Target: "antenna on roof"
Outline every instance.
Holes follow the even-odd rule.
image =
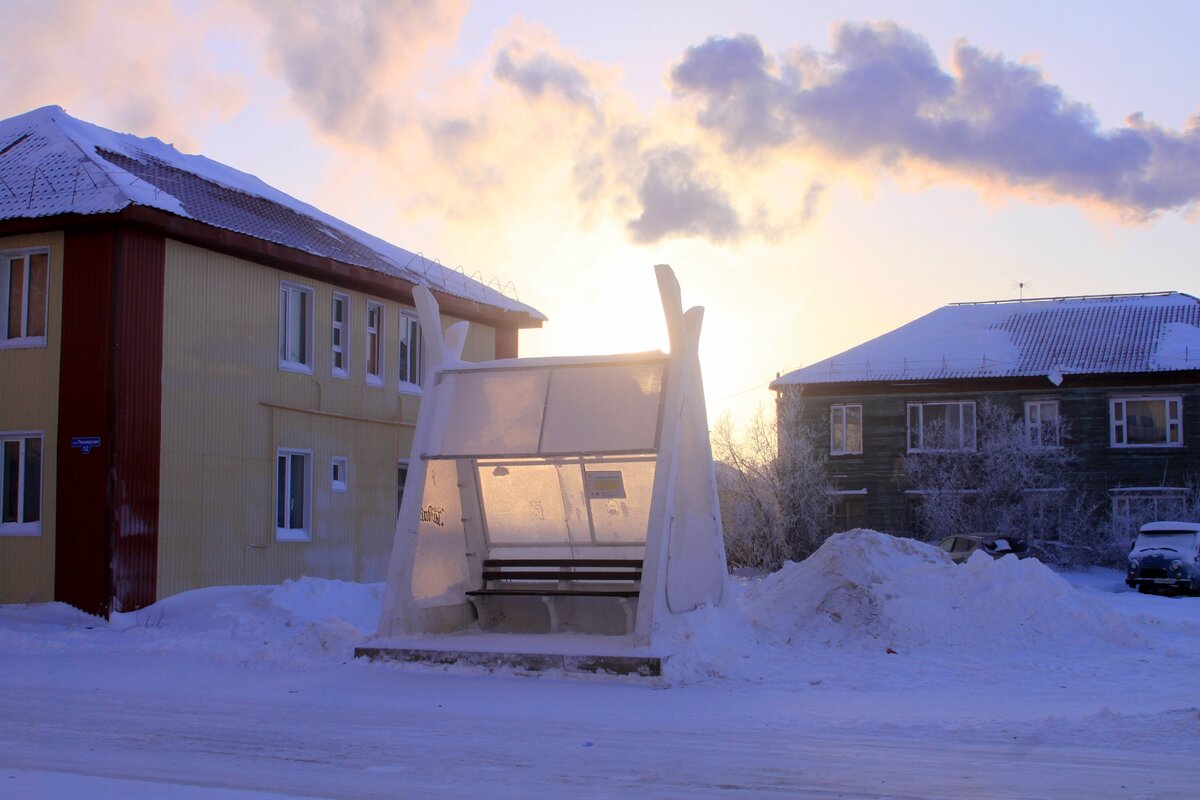
[[[1024,291],[1027,287],[1033,289],[1033,285],[1024,281],[1014,281],[1011,287],[1017,289],[1019,301],[1024,299]]]

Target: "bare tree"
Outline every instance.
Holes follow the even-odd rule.
[[[1028,430],[1022,420],[1006,407],[987,398],[978,405],[975,450],[956,449],[958,431],[926,430],[925,440],[931,451],[906,455],[901,463],[902,481],[922,494],[916,511],[922,535],[931,542],[956,533],[983,531],[1026,539],[1045,553],[1056,553],[1061,558],[1071,558],[1071,552],[1082,546],[1095,528],[1095,510],[1075,483],[1070,469],[1075,455],[1067,447],[1048,447]]]
[[[760,407],[742,435],[738,435],[728,414],[717,422],[712,433],[713,452],[718,462],[718,480],[728,561],[732,567],[778,568],[784,560],[801,560],[814,552],[828,534],[833,500],[825,468],[826,457],[816,445],[817,432],[802,422],[803,404],[799,396],[788,393],[780,401],[775,415],[769,415]]]

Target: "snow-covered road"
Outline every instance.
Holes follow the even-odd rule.
[[[1196,798],[1200,780],[1200,598],[1146,598],[1124,590],[1117,573],[1076,574],[1069,585],[1038,565],[982,566],[924,571],[925,602],[914,604],[903,573],[914,564],[892,554],[884,583],[914,616],[880,601],[876,616],[856,618],[854,608],[839,605],[836,620],[784,607],[804,591],[786,586],[788,570],[742,591],[734,618],[710,620],[694,632],[691,650],[667,681],[546,674],[531,676],[469,668],[363,663],[347,657],[377,605],[378,588],[306,580],[278,587],[209,590],[165,602],[157,613],[127,616],[107,625],[59,606],[0,608],[0,797],[37,800],[92,798],[235,799],[296,797],[677,798],[713,797],[916,798]],[[991,613],[1013,617],[1020,612],[1003,598],[1015,580],[1031,586],[1040,605],[1022,624],[1020,637],[997,620],[994,633],[979,629],[970,602],[954,593],[964,575],[976,581]],[[753,610],[766,599],[795,624],[764,626]],[[837,568],[837,581],[856,580],[855,602],[873,591],[851,570]],[[962,614],[960,631],[943,619],[934,631],[922,629],[917,620]],[[811,587],[815,573],[793,572]]]

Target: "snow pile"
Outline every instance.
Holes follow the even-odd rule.
[[[890,648],[903,653],[934,650],[997,652],[1019,648],[1058,649],[1094,645],[1098,640],[1132,647],[1143,643],[1143,636],[1121,616],[1092,602],[1046,566],[1033,559],[1019,560],[1012,556],[996,560],[978,552],[964,565],[956,565],[937,547],[868,530],[856,530],[832,536],[814,555],[800,563],[792,563],[747,589],[741,606],[749,621],[784,638],[789,643],[817,643],[842,648],[876,650]]]
[[[354,647],[375,633],[384,584],[361,584],[305,577],[275,586],[214,587],[184,592],[135,612],[114,614],[109,622],[86,614],[59,602],[34,606],[5,606],[0,617],[0,647],[11,651],[65,653],[129,652],[194,655],[249,665],[264,664],[287,669],[308,669],[351,660]]]

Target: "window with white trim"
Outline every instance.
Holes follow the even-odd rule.
[[[0,253],[0,347],[33,347],[45,345],[47,328],[49,255],[47,250],[34,251],[11,251]]]
[[[311,288],[283,281],[280,285],[279,302],[279,367],[286,370],[312,373],[312,302],[313,292]]]
[[[424,352],[422,332],[418,318],[414,315],[402,312],[400,316],[399,363],[399,383],[402,390],[421,386],[424,367]]]
[[[349,299],[347,295],[340,293],[334,293],[332,299],[331,322],[331,364],[332,376],[340,378],[347,378],[349,374],[348,346],[349,332]]]
[[[331,463],[331,489],[335,492],[346,492],[348,488],[348,459],[345,457],[333,457]]]
[[[41,535],[43,438],[42,433],[0,433],[0,535],[35,536]]]
[[[830,455],[859,454],[863,452],[863,438],[862,405],[833,405],[830,409],[831,443]]]
[[[1026,400],[1025,405],[1025,426],[1028,440],[1034,447],[1043,448],[1056,448],[1061,446],[1059,404],[1057,400]]]
[[[908,403],[908,452],[966,450],[974,450],[976,446],[976,405],[974,401],[959,402]]]
[[[366,381],[371,385],[383,386],[384,343],[385,321],[385,308],[380,302],[366,301]]]
[[[311,450],[278,449],[277,453],[275,519],[277,541],[307,541],[311,539]]]
[[[1179,447],[1183,446],[1182,421],[1182,398],[1178,396],[1143,396],[1110,399],[1110,444],[1114,447]]]

